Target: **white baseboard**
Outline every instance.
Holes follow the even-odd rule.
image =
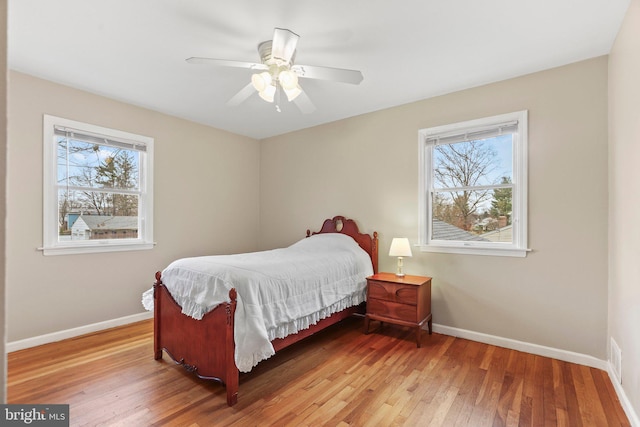
[[[539,345],[486,334],[442,325],[433,323],[433,332],[458,337],[497,346],[525,352],[592,367],[606,371],[608,374],[623,408],[630,422],[633,427],[640,427],[640,420],[637,414],[633,408],[624,390],[615,377],[611,363],[588,355],[573,352]]]
[[[7,343],[5,349],[7,353],[59,341],[70,338],[128,324],[148,319],[153,318],[153,312],[146,312],[110,320],[52,333]]]
[[[608,371],[608,364],[606,361],[587,355],[540,345],[530,343],[492,335],[436,324],[434,322],[433,327],[433,331],[443,334],[467,339],[497,346],[539,355],[569,362],[588,366]]]
[[[630,401],[627,396],[621,384],[619,383],[614,370],[613,365],[609,362],[609,366],[607,370],[608,374],[620,401],[623,408],[630,422],[632,427],[640,427],[640,418],[632,406]]]

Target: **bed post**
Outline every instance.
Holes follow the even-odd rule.
[[[374,231],[373,234],[372,243],[371,254],[370,254],[372,261],[373,270],[374,274],[378,273],[378,233]]]
[[[161,272],[157,271],[155,275],[155,281],[153,286],[154,306],[154,359],[159,361],[162,357],[161,332],[161,304],[160,300],[161,296],[160,287],[162,285],[161,276]]]
[[[237,292],[234,287],[229,291],[230,303],[226,305],[226,313],[227,317],[226,328],[226,341],[225,345],[226,363],[226,375],[225,384],[227,395],[227,403],[229,407],[237,403],[238,398],[239,380],[239,371],[236,365],[235,360],[234,324],[237,301]]]

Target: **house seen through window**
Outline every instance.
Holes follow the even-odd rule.
[[[152,232],[151,165],[154,141],[150,138],[45,115],[45,225],[44,248],[45,254],[140,249],[150,248],[153,244]]]
[[[420,130],[421,182],[421,195],[420,206],[421,218],[420,245],[423,250],[443,252],[520,256],[526,256],[526,191],[527,112],[520,112],[500,116]]]

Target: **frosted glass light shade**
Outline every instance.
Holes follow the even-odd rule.
[[[297,85],[291,89],[288,89],[283,87],[283,89],[289,101],[292,101],[298,96],[302,93],[302,91],[299,85]]]
[[[263,72],[261,73],[257,73],[252,75],[251,80],[252,86],[259,92],[263,92],[270,84],[271,86],[272,80],[271,75],[267,72]]]
[[[294,71],[286,70],[279,73],[278,79],[283,89],[287,90],[291,90],[295,88],[298,84],[298,76]]]
[[[264,100],[271,103],[274,102],[274,98],[276,90],[276,86],[274,84],[270,84],[272,85],[269,85],[263,90],[259,92],[259,96]]]

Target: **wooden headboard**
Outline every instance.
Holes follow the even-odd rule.
[[[354,220],[348,219],[342,216],[336,216],[331,219],[326,219],[319,232],[311,232],[308,228],[307,233],[307,237],[317,234],[326,233],[339,233],[347,235],[353,238],[358,243],[360,247],[368,253],[371,259],[374,273],[378,273],[378,241],[377,232],[373,232],[373,236],[365,233],[360,233],[357,225]]]

